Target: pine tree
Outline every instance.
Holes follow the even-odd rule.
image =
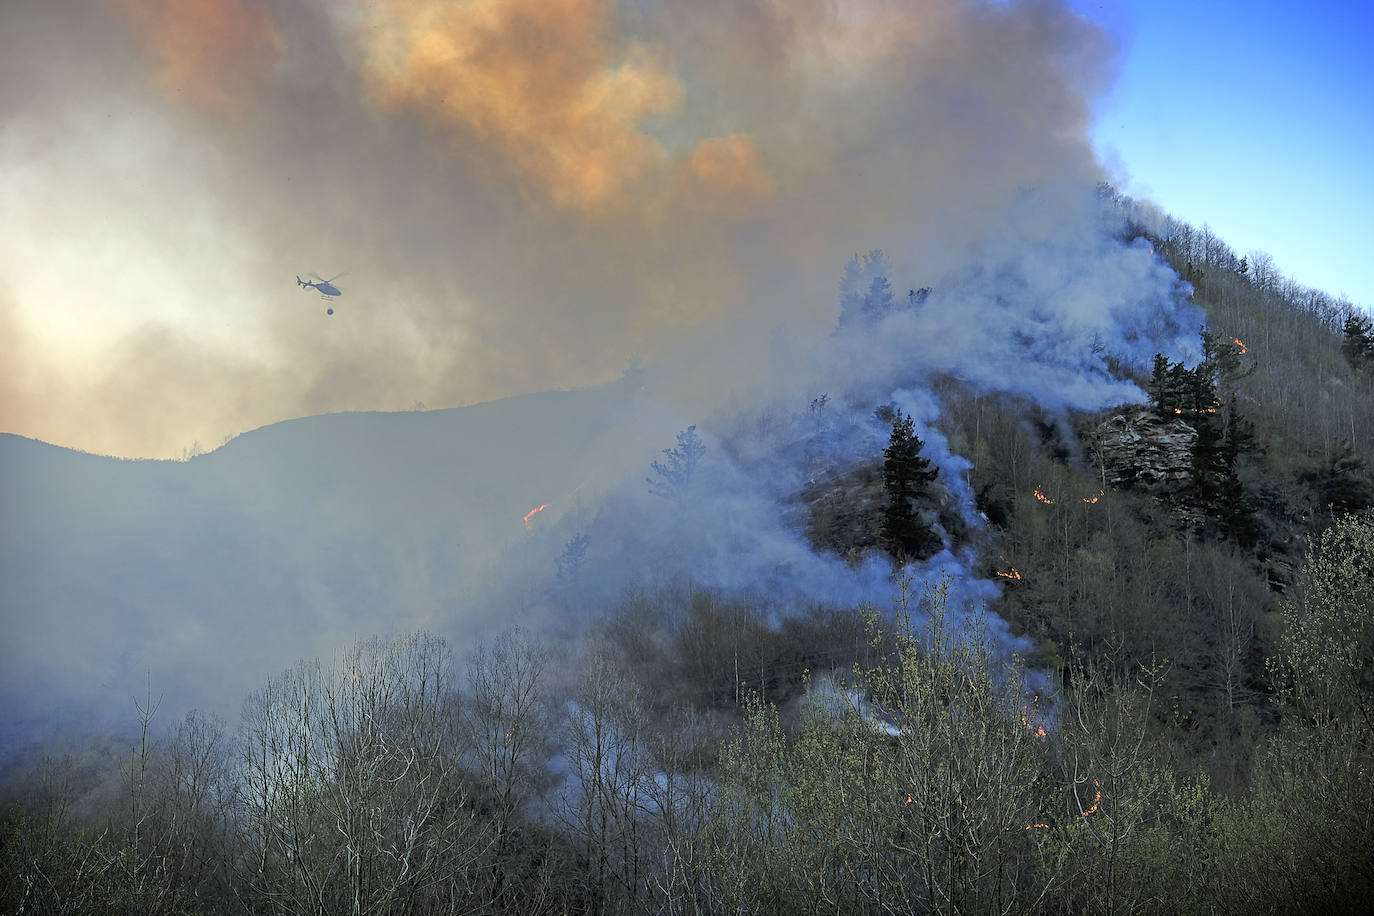
[[[1228,402],[1223,416],[1222,435],[1220,454],[1221,473],[1217,495],[1219,514],[1226,537],[1243,545],[1252,544],[1257,533],[1254,506],[1245,492],[1238,471],[1240,457],[1256,450],[1257,446],[1254,424],[1239,411],[1234,393]]]
[[[662,450],[667,461],[653,461],[650,466],[656,477],[646,477],[650,491],[656,495],[673,500],[682,498],[692,478],[698,463],[705,453],[706,447],[692,425],[677,434],[677,444],[675,448]]]
[[[1346,320],[1343,330],[1342,352],[1353,367],[1358,370],[1370,366],[1374,366],[1374,321],[1352,314]]]
[[[891,285],[886,276],[880,275],[872,278],[866,295],[863,301],[863,313],[865,320],[871,323],[875,323],[892,311],[894,303]]]
[[[1168,403],[1169,399],[1169,373],[1170,365],[1168,360],[1161,352],[1154,355],[1153,370],[1148,392],[1151,404],[1161,416],[1171,413],[1173,405]]]
[[[576,580],[585,561],[587,550],[590,544],[590,536],[585,532],[579,532],[565,544],[564,549],[556,560],[558,581],[567,582]]]
[[[1197,371],[1205,371],[1224,392],[1234,391],[1235,383],[1254,373],[1258,367],[1257,362],[1252,362],[1247,367],[1242,359],[1244,349],[1239,340],[1202,328],[1201,333],[1204,358]]]
[[[840,328],[870,326],[879,321],[893,310],[894,302],[891,284],[888,278],[892,272],[891,265],[882,249],[875,249],[862,256],[855,255],[846,265],[840,286],[841,300]]]
[[[1253,423],[1241,414],[1234,393],[1224,409],[1195,412],[1187,419],[1197,431],[1192,453],[1195,498],[1208,517],[1216,520],[1223,536],[1241,544],[1251,544],[1256,536],[1254,509],[1239,475],[1240,457],[1256,450],[1257,446]],[[1199,380],[1194,396],[1197,403],[1216,403],[1215,394],[1208,394],[1206,384]]]
[[[921,456],[922,443],[915,433],[913,419],[897,411],[893,419],[889,445],[884,451],[883,483],[890,500],[884,514],[882,533],[883,541],[889,553],[900,560],[910,559],[923,560],[937,552],[942,544],[939,536],[918,518],[912,501],[925,495],[929,484],[935,480],[938,473],[929,460]]]
[[[1220,406],[1217,395],[1216,372],[1215,364],[1205,360],[1192,370],[1182,369],[1180,375],[1182,390],[1183,409],[1197,418],[1215,414]]]

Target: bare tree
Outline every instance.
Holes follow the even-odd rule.
[[[353,647],[327,669],[315,662],[298,664],[249,699],[240,746],[242,781],[241,814],[250,831],[254,853],[249,878],[254,895],[276,910],[300,913],[362,913],[411,912],[425,903],[471,899],[461,890],[474,886],[488,841],[477,824],[460,769],[455,697],[450,683],[448,650],[436,636],[413,636],[391,643],[374,640]]]
[[[1275,291],[1277,286],[1280,275],[1277,270],[1272,256],[1262,250],[1252,250],[1248,256],[1248,262],[1253,283],[1259,289],[1266,292]]]
[[[474,653],[469,669],[469,713],[466,724],[468,750],[465,756],[477,781],[493,835],[489,856],[491,863],[489,896],[500,902],[516,889],[510,884],[521,870],[509,862],[523,851],[517,833],[524,807],[535,799],[543,789],[550,736],[550,712],[541,687],[551,657],[548,649],[535,643],[525,632],[517,628],[504,633],[490,647],[483,646]]]
[[[602,909],[634,909],[645,883],[644,848],[645,819],[656,777],[648,759],[649,719],[638,689],[606,651],[595,647],[584,662],[576,699],[569,704],[564,731],[564,747],[568,762],[568,781],[559,811],[587,860],[592,896]]]

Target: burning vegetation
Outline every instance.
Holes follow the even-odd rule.
[[[532,529],[534,517],[548,508],[548,504],[542,504],[528,511],[522,519],[527,530]]]

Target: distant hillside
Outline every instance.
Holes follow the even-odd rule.
[[[184,462],[128,461],[87,455],[10,435],[0,435],[0,600],[7,626],[0,653],[0,735],[44,731],[64,715],[126,717],[147,679],[180,704],[232,713],[257,682],[303,655],[329,651],[357,635],[437,626],[475,639],[485,634],[485,620],[451,619],[491,585],[481,579],[530,534],[521,520],[530,509],[547,502],[546,524],[576,509],[575,489],[588,501],[632,466],[642,467],[675,427],[633,387],[623,384],[593,390],[546,393],[458,409],[426,412],[334,414],[284,422],[244,434],[214,452]]]

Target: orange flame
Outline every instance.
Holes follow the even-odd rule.
[[[1045,739],[1047,734],[1043,724],[1043,720],[1036,718],[1038,710],[1038,695],[1034,695],[1030,703],[1022,706],[1021,723],[1039,738]]]
[[[1087,504],[1096,504],[1105,494],[1105,490],[1099,490],[1098,494],[1083,498],[1083,502]]]
[[[1047,505],[1054,505],[1054,500],[1042,492],[1039,488],[1034,488],[1034,495],[1037,500]]]
[[[532,517],[548,508],[548,504],[542,504],[539,506],[529,511],[523,518],[526,529],[532,529]]]
[[[1098,809],[1101,799],[1100,782],[1094,778],[1095,796],[1092,805],[1082,812],[1082,817],[1087,817],[1095,813]],[[1046,829],[1050,827],[1049,823],[1039,822],[1025,825],[1025,829],[1029,830],[1034,829]]]
[[[1098,780],[1094,779],[1095,793],[1095,797],[1091,806],[1082,813],[1083,818],[1089,816],[1097,811],[1101,798],[1100,785]]]
[[[1022,578],[1021,574],[1013,567],[1011,567],[1009,572],[1002,572],[1000,571],[996,572],[996,576],[1012,580],[1021,580]]]
[[[1232,338],[1232,339],[1237,348],[1239,355],[1245,355],[1248,351],[1248,349],[1244,343],[1238,338]]]

